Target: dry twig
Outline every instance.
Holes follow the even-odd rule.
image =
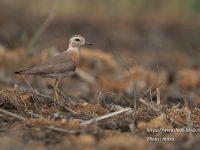
[[[160,113],[160,110],[159,109],[154,107],[154,106],[150,104],[145,102],[146,101],[141,98],[137,101],[144,105],[148,107],[154,111],[154,112],[159,113]]]
[[[160,105],[160,89],[158,88],[156,88],[157,94],[157,104]]]
[[[32,112],[28,112],[26,113],[37,118],[45,118],[43,116],[36,114]]]
[[[52,126],[47,126],[49,127],[44,127],[46,128],[54,131],[61,132],[69,134],[77,134],[81,132],[77,130],[69,130],[65,129]]]
[[[91,119],[87,121],[81,123],[81,125],[87,125],[95,121],[97,122],[98,121],[109,118],[110,117],[123,113],[128,111],[132,111],[132,109],[130,108],[126,108],[119,110],[105,115],[97,117],[98,118]]]
[[[25,121],[27,119],[23,117],[11,112],[9,112],[1,108],[0,107],[0,112],[15,118],[21,120]]]
[[[67,110],[75,114],[76,114],[78,113],[69,108],[63,105],[63,104],[59,102],[55,103],[61,106]]]

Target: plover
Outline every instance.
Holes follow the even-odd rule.
[[[81,46],[86,45],[92,45],[91,43],[87,42],[86,42],[84,37],[80,35],[75,35],[71,37],[69,41],[69,46],[67,50],[54,57],[50,58],[48,61],[37,65],[37,66],[30,68],[20,70],[15,72],[16,74],[27,75],[37,75],[48,78],[53,78],[55,79],[54,88],[53,87],[54,91],[53,94],[54,100],[59,100],[59,97],[57,91],[59,80],[60,79],[71,74],[71,73],[75,72],[77,66],[79,62],[79,51]]]

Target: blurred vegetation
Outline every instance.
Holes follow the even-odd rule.
[[[117,18],[124,18],[131,19],[134,15],[145,14],[151,12],[167,14],[177,13],[178,14],[192,14],[199,13],[200,9],[200,0],[125,0],[121,1],[111,0],[100,0],[102,1],[94,0],[93,1],[89,0],[82,1],[80,0],[67,0],[69,1],[63,0],[44,0],[40,1],[28,0],[30,1],[22,0],[18,1],[14,0],[1,0],[0,4],[1,9],[7,9],[7,11],[2,13],[4,14],[18,15],[12,13],[18,10],[23,11],[22,9],[23,7],[24,11],[31,12],[34,14],[44,14],[53,11],[59,15],[68,15],[68,16],[72,15],[78,17],[90,16],[91,17],[104,17],[108,18],[112,17]]]
[[[177,14],[186,15],[184,14],[191,15],[198,14],[200,9],[200,4],[199,0],[122,0],[124,1],[116,0],[92,0],[94,1],[88,0],[83,1],[79,0],[44,0],[40,1],[28,0],[30,1],[22,0],[1,0],[0,4],[1,12],[2,10],[1,16],[7,14],[15,16],[21,12],[27,12],[23,15],[41,15],[48,14],[53,11],[60,17],[69,17],[81,19],[85,19],[86,17],[95,18],[123,19],[133,20],[135,16],[146,14],[148,16],[149,13],[154,13],[158,15],[168,15]]]
[[[30,0],[0,0],[0,42],[11,48],[23,45],[29,46],[33,44],[48,44],[48,46],[55,45],[63,49],[66,45],[60,43],[66,43],[66,41],[72,34],[83,34],[87,38],[92,39],[95,46],[105,50],[111,48],[106,43],[107,38],[110,38],[114,48],[125,49],[139,49],[174,50],[184,50],[189,52],[199,50],[200,48],[200,19],[199,21],[200,4],[200,0],[118,0],[83,0],[44,0],[40,1]],[[39,34],[41,26],[51,13],[55,16],[47,28]],[[41,36],[39,43],[35,43],[39,37],[37,35]]]

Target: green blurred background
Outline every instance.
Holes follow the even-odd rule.
[[[98,48],[105,50],[109,50],[113,49],[121,51],[126,51],[127,53],[146,51],[151,52],[166,51],[180,51],[190,55],[196,60],[198,61],[198,56],[200,49],[200,0],[100,0],[72,0],[43,0],[39,1],[31,0],[0,0],[0,43],[4,46],[10,49],[23,46],[32,47],[35,49],[40,49],[46,47],[55,46],[60,49],[65,49],[67,46],[66,40],[72,35],[77,34],[82,34]]]

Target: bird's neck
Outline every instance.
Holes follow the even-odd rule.
[[[73,52],[77,52],[75,53],[79,54],[79,47],[75,47],[69,46],[68,50],[66,51]]]

